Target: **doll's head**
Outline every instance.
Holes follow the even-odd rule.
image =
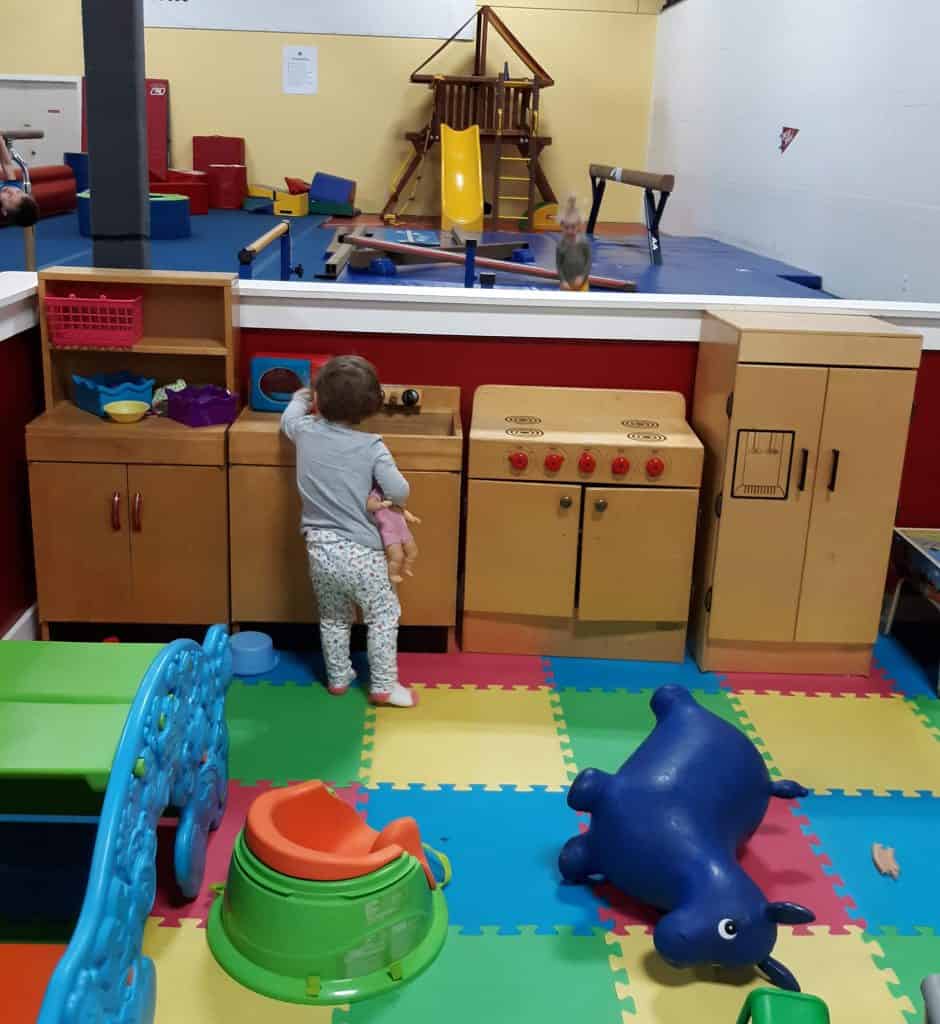
[[[338,356],[329,360],[318,372],[314,386],[317,412],[327,420],[356,425],[379,410],[383,402],[383,395],[375,367],[369,362],[360,356]]]
[[[577,197],[572,193],[567,198],[558,219],[563,236],[574,239],[582,230],[585,222],[579,209]]]

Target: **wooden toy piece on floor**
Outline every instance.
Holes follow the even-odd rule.
[[[900,874],[900,868],[897,862],[894,849],[875,842],[872,846],[872,856],[874,864],[880,874],[889,876],[896,880]]]

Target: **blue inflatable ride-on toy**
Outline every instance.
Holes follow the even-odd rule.
[[[778,924],[804,924],[816,919],[812,911],[792,902],[770,902],[737,862],[737,852],[759,827],[772,797],[793,798],[807,795],[807,790],[793,780],[772,781],[760,752],[740,730],[700,706],[689,692],[677,686],[663,686],[652,695],[651,706],[657,722],[651,733],[614,775],[590,767],[581,772],[570,787],[567,802],[575,810],[592,814],[589,830],[568,840],[561,852],[558,865],[565,880],[579,884],[600,875],[630,897],[665,912],[652,933],[658,954],[677,967],[707,964],[722,966],[756,965],[772,983],[784,989],[800,991],[794,975],[771,956],[776,941]]]

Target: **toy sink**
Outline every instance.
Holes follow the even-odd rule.
[[[463,439],[460,412],[460,391],[457,387],[425,386],[416,388],[421,398],[417,406],[404,405],[400,397],[411,388],[384,385],[386,396],[396,400],[359,425],[359,429],[381,435],[401,470],[459,472],[462,467]],[[245,409],[229,432],[229,453],[231,464],[256,466],[275,465],[292,466],[296,455],[293,445],[279,433],[279,414]]]

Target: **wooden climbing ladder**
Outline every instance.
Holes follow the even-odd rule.
[[[381,215],[388,222],[401,215],[414,197],[417,182],[404,204],[399,205],[411,178],[421,169],[431,148],[439,142],[442,123],[457,131],[478,124],[482,145],[492,149],[490,220],[495,225],[500,215],[501,204],[514,204],[531,225],[538,198],[547,203],[558,202],[539,160],[543,151],[553,140],[539,134],[540,91],[555,82],[492,9],[484,5],[476,13],[476,36],[473,71],[471,75],[433,75],[423,69],[468,26],[470,18],[411,74],[411,82],[428,85],[434,92],[430,118],[422,130],[405,133],[414,151],[397,177]],[[531,78],[510,78],[507,65],[499,75],[486,74],[487,36],[491,27],[531,74]]]

